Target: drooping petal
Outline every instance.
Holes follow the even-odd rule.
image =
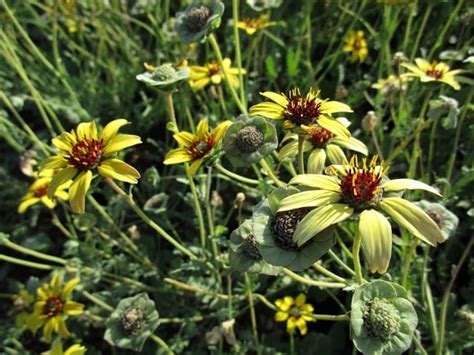
[[[438,196],[442,196],[438,191],[438,190],[420,181],[415,180],[411,179],[407,179],[403,178],[404,179],[396,179],[390,180],[382,184],[381,187],[387,192],[395,192],[405,190],[410,190],[419,189],[427,191],[432,193]]]
[[[70,203],[72,210],[76,213],[83,213],[85,210],[85,199],[86,195],[91,183],[93,174],[89,170],[81,173],[74,181],[70,188],[69,193],[70,199]]]
[[[87,350],[85,347],[78,344],[75,344],[71,346],[61,355],[83,355],[85,354]]]
[[[60,341],[56,340],[55,342],[54,340],[50,353],[50,355],[64,355],[63,351],[63,347]]]
[[[56,323],[56,319],[54,318],[49,318],[44,325],[43,332],[44,337],[47,342],[51,342],[52,340],[52,334],[53,330],[55,327]]]
[[[322,174],[326,165],[326,153],[324,149],[318,148],[314,148],[311,152],[308,158],[307,163],[307,173],[310,174]],[[297,144],[295,141],[296,149],[297,151]]]
[[[62,315],[58,315],[57,317],[56,315],[56,325],[57,333],[62,337],[66,338],[70,336],[70,333],[67,328],[65,322],[64,318]]]
[[[353,137],[348,138],[336,137],[332,140],[331,144],[335,144],[345,149],[347,149],[358,152],[364,155],[368,155],[368,148],[363,142]]]
[[[60,298],[64,300],[67,299],[74,288],[74,287],[80,283],[80,279],[76,277],[68,281],[63,287]]]
[[[310,187],[327,190],[338,192],[340,192],[340,188],[339,181],[336,177],[332,176],[328,176],[319,174],[301,174],[303,175],[298,175],[292,178],[289,183],[292,184],[299,184]]]
[[[296,243],[300,246],[331,225],[341,222],[352,216],[353,212],[353,208],[349,207],[348,205],[335,203],[335,204],[325,205],[317,208],[308,213],[300,222],[297,227],[293,238]]]
[[[135,184],[138,182],[138,178],[140,178],[140,174],[135,168],[128,164],[118,159],[108,159],[100,164],[98,168],[98,172],[100,175],[128,183]]]
[[[118,134],[111,138],[105,146],[102,152],[104,157],[107,157],[116,152],[135,145],[143,143],[140,137],[136,135],[124,134]]]
[[[344,153],[340,147],[334,144],[328,144],[326,148],[327,154],[329,159],[332,164],[340,164],[347,163],[347,159]]]
[[[56,206],[56,202],[55,200],[50,198],[46,195],[45,195],[41,197],[40,200],[47,208],[52,209]],[[55,195],[56,197],[57,193],[57,191]]]
[[[285,110],[279,105],[274,103],[268,102],[262,102],[251,107],[249,111],[250,115],[258,115],[271,119],[282,119],[284,115]]]
[[[65,183],[74,178],[78,171],[79,170],[73,167],[66,167],[54,175],[48,187],[48,195],[50,198],[54,198],[55,193],[59,186]]]
[[[279,150],[278,154],[278,158],[280,161],[284,159],[290,157],[295,157],[293,156],[297,155],[298,149],[298,143],[295,141],[293,141],[285,145]]]
[[[416,64],[420,70],[426,73],[426,71],[427,71],[431,68],[431,64],[426,60],[421,58],[416,58],[415,61]]]
[[[187,152],[187,150],[183,148],[177,148],[170,151],[166,154],[165,159],[162,164],[168,165],[173,164],[177,164],[190,161],[194,158]]]
[[[28,208],[37,203],[40,202],[40,199],[35,197],[31,197],[23,200],[19,205],[17,211],[21,214],[25,213]]]
[[[103,129],[101,133],[100,138],[103,142],[106,145],[111,138],[112,138],[116,135],[120,128],[130,123],[125,119],[117,119],[108,123]]]
[[[277,104],[284,108],[286,108],[289,102],[287,98],[284,96],[280,94],[274,92],[268,91],[264,92],[260,92],[260,96],[261,95],[271,100]]]
[[[280,201],[278,212],[285,211],[307,207],[317,207],[319,206],[337,202],[340,200],[340,194],[337,192],[325,190],[314,190],[310,191],[305,191],[294,194],[287,197]]]
[[[209,78],[207,77],[201,79],[189,81],[189,83],[192,89],[196,91],[201,90],[204,88],[211,82]]]
[[[200,158],[193,161],[189,168],[189,173],[192,175],[194,175],[201,165],[203,163],[204,159],[205,158]]]
[[[305,319],[302,317],[301,317],[296,320],[296,326],[297,326],[299,330],[301,335],[306,335],[307,333],[307,325]]]
[[[351,135],[349,131],[342,123],[335,119],[324,116],[320,116],[317,121],[320,126],[330,131],[336,135],[348,138],[352,136]]]
[[[413,235],[431,245],[434,246],[445,241],[446,239],[437,225],[422,209],[403,199],[398,197],[387,197],[382,200],[379,205],[382,210],[388,214],[394,221],[402,227],[407,229]]]
[[[388,268],[391,256],[392,246],[392,233],[391,226],[387,219],[380,213],[374,210],[365,210],[360,214],[359,223],[359,232],[361,236],[361,245],[366,259],[369,265],[370,272],[377,272],[381,274],[385,273]]]
[[[84,305],[80,303],[72,301],[67,301],[64,305],[63,312],[68,315],[72,316],[79,315],[83,313]]]
[[[69,133],[67,132],[63,132],[62,134],[52,139],[52,144],[61,150],[66,152],[70,152],[75,144],[77,143],[75,137]]]
[[[455,80],[453,76],[449,75],[445,75],[444,77],[440,79],[440,81],[445,83],[449,85],[454,89],[456,90],[460,90],[461,87],[459,83]]]

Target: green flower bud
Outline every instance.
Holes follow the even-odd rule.
[[[364,315],[364,326],[370,336],[377,337],[384,342],[388,341],[392,335],[398,331],[400,322],[400,315],[397,309],[391,303],[384,299],[375,298],[375,299],[368,301],[365,306]]]
[[[137,75],[136,79],[144,83],[148,86],[156,89],[160,91],[167,92],[174,91],[181,82],[189,78],[189,70],[187,67],[177,68],[170,64],[163,64],[152,71],[148,71],[144,73]]]

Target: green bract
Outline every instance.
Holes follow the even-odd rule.
[[[448,238],[453,235],[457,228],[459,221],[458,217],[444,206],[439,203],[435,203],[424,200],[414,203],[428,214],[431,218],[438,226],[445,237]]]
[[[175,29],[181,40],[184,44],[189,44],[194,42],[203,41],[207,38],[207,35],[220,26],[221,18],[225,8],[223,3],[219,1],[210,1],[206,4],[195,2],[189,6],[182,12],[178,12],[176,15],[176,22]]]
[[[385,281],[377,280],[370,283],[360,286],[355,292],[352,299],[351,310],[351,325],[352,337],[354,344],[359,351],[365,354],[382,355],[391,355],[400,354],[407,350],[411,345],[413,334],[416,328],[418,321],[417,315],[413,306],[408,299],[407,293],[404,288],[399,285]]]
[[[259,161],[277,148],[278,140],[275,127],[264,118],[259,116],[254,116],[240,115],[232,125],[227,130],[223,138],[223,147],[227,157],[232,164],[237,167],[249,166]]]
[[[254,10],[257,11],[261,11],[272,8],[276,8],[280,6],[282,4],[283,0],[247,0],[247,4]]]
[[[260,250],[260,246],[256,241],[254,235],[254,229],[264,228],[266,219],[264,216],[260,216],[253,219],[247,219],[236,229],[232,233],[230,238],[229,261],[232,268],[240,272],[245,272],[249,271],[271,275],[277,275],[280,269],[271,265],[270,265],[263,260]]]
[[[177,69],[171,64],[163,64],[152,71],[148,71],[143,73],[136,76],[136,79],[144,83],[148,86],[154,88],[158,90],[167,92],[175,90],[181,81],[185,80],[190,76],[189,69],[185,67]]]
[[[126,298],[121,300],[106,322],[106,330],[104,338],[109,344],[122,348],[131,349],[137,351],[141,351],[146,340],[154,331],[158,327],[159,321],[159,315],[155,307],[155,303],[150,299],[146,293],[141,293],[133,297]]]
[[[335,241],[333,235],[334,227],[327,228],[310,241],[298,247],[293,239],[293,235],[299,222],[311,209],[299,209],[282,212],[277,212],[281,200],[286,197],[300,191],[292,186],[288,188],[280,188],[271,193],[268,197],[256,206],[253,213],[254,227],[253,233],[256,241],[259,245],[262,256],[265,261],[272,265],[286,267],[295,271],[302,271],[313,264],[333,246]],[[254,226],[258,223],[262,225],[257,228]]]

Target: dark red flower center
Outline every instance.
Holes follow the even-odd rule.
[[[60,298],[53,294],[52,296],[51,296],[47,299],[42,311],[42,314],[45,315],[49,317],[53,317],[57,315],[62,312],[63,308],[63,303]]]
[[[285,113],[286,117],[291,121],[297,125],[309,125],[316,122],[320,114],[321,103],[317,101],[317,97],[311,98],[305,98],[297,95],[295,96],[290,96],[289,101]]]
[[[216,63],[210,63],[209,65],[208,63],[209,76],[214,76],[212,75],[220,74],[220,66]]]
[[[77,169],[84,170],[89,170],[94,168],[98,166],[101,160],[103,147],[103,141],[94,139],[85,139],[80,141],[73,147],[69,158],[69,162],[74,165]]]
[[[350,203],[358,205],[372,202],[377,196],[382,176],[371,170],[367,170],[352,168],[351,170],[347,175],[340,183],[342,194],[345,200]]]
[[[194,141],[190,148],[188,148],[188,152],[192,157],[194,159],[198,159],[203,157],[214,147],[215,143],[215,138],[211,135],[206,135],[204,139]]]
[[[356,39],[353,43],[353,47],[355,51],[357,51],[361,49],[362,48],[362,44],[360,39]]]
[[[33,193],[35,197],[40,198],[46,195],[48,191],[48,185],[45,185],[40,187],[36,189],[35,189]]]
[[[329,141],[334,137],[334,134],[330,131],[322,127],[312,127],[308,132],[310,141],[313,145],[314,147],[319,148],[324,148]]]
[[[433,68],[426,71],[426,75],[438,80],[442,78],[443,74],[443,72],[439,70]]]

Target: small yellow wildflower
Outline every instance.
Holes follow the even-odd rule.
[[[83,346],[78,344],[74,344],[64,351],[63,346],[60,341],[55,340],[53,343],[50,351],[48,351],[41,354],[44,355],[81,355],[85,354],[87,349]]]
[[[312,305],[306,302],[306,296],[301,293],[294,300],[293,297],[287,296],[281,299],[275,300],[275,305],[280,309],[275,315],[275,321],[280,322],[287,321],[287,332],[292,335],[297,327],[302,335],[307,335],[307,322],[316,320],[308,314],[312,313],[314,309]]]
[[[118,134],[118,130],[129,122],[124,119],[117,119],[107,124],[99,135],[95,122],[80,123],[74,131],[64,132],[59,136],[52,139],[52,143],[61,150],[58,154],[47,159],[40,170],[40,175],[43,175],[44,170],[51,169],[56,170],[48,187],[48,197],[52,198],[60,186],[68,181],[73,180],[69,190],[69,197],[72,210],[77,213],[83,213],[85,209],[85,197],[95,173],[107,178],[115,179],[133,184],[136,184],[140,175],[136,169],[121,160],[114,158],[116,152],[141,143],[141,138],[135,135],[125,134]]]
[[[409,77],[399,76],[391,74],[386,78],[377,80],[377,83],[373,84],[371,87],[375,89],[380,90],[382,94],[387,95],[397,92],[406,90],[407,86],[407,82],[411,79]]]
[[[267,15],[263,15],[256,19],[244,19],[240,21],[237,22],[237,27],[243,30],[248,34],[246,35],[252,35],[259,30],[276,25],[277,23],[278,22],[269,21],[269,16]]]
[[[71,186],[72,182],[68,181],[58,186],[52,198],[48,196],[48,188],[51,182],[54,171],[53,169],[42,171],[42,176],[37,178],[30,186],[28,189],[28,193],[24,195],[18,207],[18,213],[23,213],[31,206],[40,202],[44,204],[47,208],[52,209],[57,205],[56,197],[62,200],[68,200],[68,193],[66,190]]]
[[[208,63],[204,66],[190,66],[189,68],[191,72],[190,74],[189,81],[190,85],[193,90],[200,90],[204,88],[209,84],[218,85],[224,80],[223,69],[227,74],[229,79],[232,86],[235,88],[239,87],[239,68],[231,68],[231,61],[228,57],[223,60],[223,67],[222,69],[218,62],[214,61]],[[246,73],[245,69],[241,69],[242,74]]]
[[[364,37],[364,32],[360,30],[356,32],[349,32],[346,36],[344,42],[343,51],[351,53],[351,61],[354,62],[358,61],[362,63],[366,58],[368,54],[368,50],[367,43]]]
[[[52,278],[50,285],[44,284],[38,288],[37,293],[39,299],[34,306],[34,311],[29,322],[28,327],[34,332],[44,326],[43,330],[43,334],[47,342],[51,342],[53,331],[57,333],[62,337],[69,337],[70,334],[65,323],[65,316],[75,316],[83,313],[84,305],[73,301],[67,300],[76,285],[80,282],[79,278],[70,279],[64,286],[61,286],[59,277],[56,273]]]
[[[187,162],[191,162],[190,171],[191,176],[197,171],[205,159],[209,157],[214,149],[218,144],[227,129],[232,123],[230,120],[224,121],[211,131],[209,131],[208,120],[204,119],[198,123],[196,134],[184,131],[173,134],[174,139],[179,143],[180,147],[172,150],[166,154],[164,162],[165,165],[182,163]]]
[[[270,119],[283,120],[283,128],[288,130],[301,127],[301,125],[312,125],[317,123],[320,126],[327,129],[336,134],[341,136],[350,137],[350,133],[344,125],[329,115],[338,112],[352,112],[351,108],[347,105],[336,101],[323,100],[319,98],[320,91],[315,92],[311,88],[305,96],[301,95],[300,89],[292,89],[287,95],[268,91],[259,93],[273,102],[263,102],[255,105],[250,108],[250,115],[259,115]]]
[[[460,85],[457,80],[456,76],[464,71],[460,70],[450,70],[450,67],[446,64],[442,62],[437,62],[435,61],[431,63],[421,58],[416,58],[415,61],[416,65],[408,63],[402,63],[401,65],[409,70],[411,72],[402,74],[401,77],[407,78],[414,77],[419,77],[421,82],[430,82],[437,81],[445,83],[451,86],[456,90],[460,90]]]

